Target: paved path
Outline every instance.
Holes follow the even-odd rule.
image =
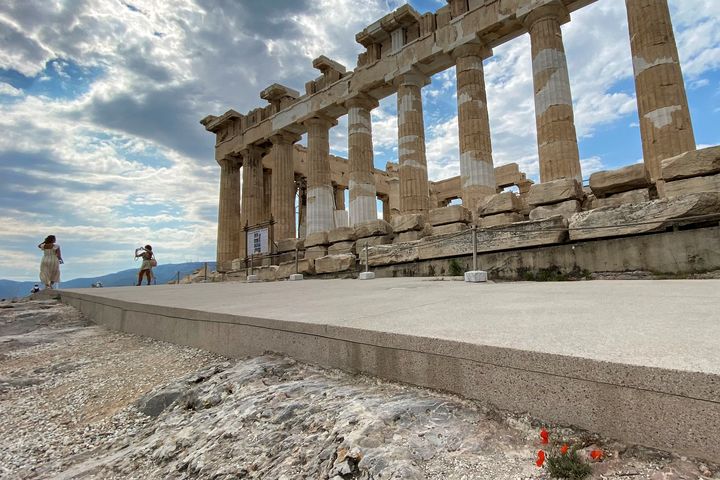
[[[121,300],[260,318],[339,326],[449,340],[643,366],[651,366],[675,370],[720,374],[720,280],[608,281],[541,283],[528,282],[476,284],[413,278],[365,280],[308,280],[299,282],[196,284],[73,290],[79,293]]]

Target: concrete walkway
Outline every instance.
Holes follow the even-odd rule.
[[[124,310],[123,322],[106,310],[107,323],[112,327],[241,356],[265,350],[281,351],[307,361],[453,391],[510,409],[530,411],[541,418],[575,424],[623,439],[720,461],[720,452],[712,455],[700,445],[712,437],[697,433],[697,427],[720,436],[720,281],[590,281],[586,282],[467,284],[463,282],[409,278],[365,280],[308,280],[300,282],[197,284],[191,285],[65,290],[62,299],[101,316],[104,308]],[[174,323],[152,331],[136,317],[144,310],[147,322],[169,319],[222,323],[205,329],[194,324],[190,333],[177,334],[184,327]],[[662,420],[676,430],[695,430],[694,434],[665,435],[649,422]],[[221,331],[226,324],[245,329],[234,343],[231,330]],[[527,389],[537,389],[543,393],[537,398]],[[206,338],[209,331],[216,332],[216,340]],[[258,345],[244,344],[250,335]],[[575,412],[558,413],[559,407]]]

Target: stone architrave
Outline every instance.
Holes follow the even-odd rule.
[[[221,169],[218,216],[217,253],[217,271],[222,272],[232,269],[232,260],[238,257],[240,250],[240,165],[237,159],[232,157],[228,157],[219,161]]]
[[[569,21],[569,14],[562,2],[558,0],[535,9],[525,17],[524,22],[530,34],[532,53],[533,78],[535,97],[535,109],[541,183],[562,178],[572,178],[581,182],[582,178],[567,63],[560,24]]]
[[[634,73],[644,161],[653,180],[661,179],[661,160],[673,157],[696,148],[684,83],[667,0],[626,0],[626,5]]]
[[[421,90],[423,86],[429,84],[429,79],[424,75],[417,73],[408,73],[397,77],[398,142],[400,190],[400,213],[427,213],[429,206],[429,191],[423,113]]]
[[[350,226],[353,227],[359,224],[373,220],[377,218],[376,196],[376,189],[374,177],[372,130],[371,121],[371,110],[379,105],[377,100],[369,96],[363,95],[349,100],[344,104],[348,109],[348,157],[350,165],[349,180],[349,204]]]
[[[295,185],[293,155],[293,143],[299,140],[299,136],[285,133],[279,133],[271,137],[274,161],[271,179],[271,213],[274,220],[274,239],[285,239],[295,237]]]
[[[305,121],[308,130],[307,179],[307,205],[306,236],[312,233],[331,230],[335,228],[334,211],[335,200],[333,187],[331,181],[331,175],[329,159],[329,129],[338,122],[325,117],[314,117]]]
[[[453,53],[456,64],[459,143],[461,188],[462,204],[476,216],[478,207],[482,206],[486,197],[496,194],[496,182],[493,161],[486,91],[483,66],[483,59],[492,55],[491,50],[481,44],[469,44],[456,48]]]
[[[243,163],[242,206],[244,219],[248,226],[253,226],[265,221],[264,212],[264,178],[262,162],[262,149],[255,146],[250,146],[241,152],[243,159]],[[240,242],[244,245],[244,241]]]

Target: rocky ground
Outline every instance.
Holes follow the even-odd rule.
[[[76,311],[52,301],[0,303],[0,436],[0,478],[111,478],[296,479],[549,479],[546,469],[535,466],[536,452],[542,447],[538,433],[542,426],[528,417],[499,412],[455,396],[316,367],[274,355],[233,361],[197,350],[113,332],[91,324]],[[593,463],[593,479],[720,479],[716,466],[606,440],[585,432],[547,426],[551,439],[563,439],[582,447],[582,457],[593,449],[603,449],[604,459]]]

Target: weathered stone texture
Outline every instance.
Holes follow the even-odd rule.
[[[569,218],[573,215],[581,210],[581,203],[577,200],[568,200],[566,201],[548,205],[541,205],[530,211],[529,217],[531,221],[546,219],[557,215],[561,215],[565,218]]]
[[[295,262],[291,261],[292,262],[284,262],[279,265],[276,274],[276,278],[287,278],[291,275],[296,273]],[[297,273],[304,274],[315,274],[314,264],[314,260],[310,258],[306,258],[298,261]]]
[[[315,261],[315,269],[317,274],[326,273],[331,273],[345,271],[354,268],[356,259],[355,255],[349,254],[341,254],[339,255],[329,255],[318,258]]]
[[[560,179],[553,181],[532,185],[527,198],[528,204],[533,207],[541,205],[551,204],[573,199],[582,200],[584,194],[581,184],[577,181],[573,179]]]
[[[393,242],[394,244],[410,242],[419,240],[431,234],[431,229],[424,230],[413,230],[397,233],[395,235]]]
[[[478,222],[478,226],[482,228],[489,228],[495,226],[506,225],[514,223],[519,222],[525,221],[525,217],[519,213],[513,212],[506,212],[482,217]]]
[[[358,239],[374,236],[385,235],[393,233],[393,229],[389,223],[383,220],[378,219],[355,226],[355,234]]]
[[[333,244],[328,247],[328,255],[347,254],[355,254],[355,241],[346,241],[344,242],[338,242]]]
[[[295,185],[294,174],[293,143],[300,138],[292,135],[277,134],[270,138],[273,144],[272,151],[274,166],[271,178],[271,213],[275,222],[274,231],[275,238],[288,238],[295,235]]]
[[[690,178],[668,182],[665,183],[664,191],[667,198],[675,197],[686,194],[706,192],[720,192],[720,174],[714,175]]]
[[[304,258],[311,259],[316,259],[323,256],[327,255],[327,246],[313,246],[306,248]]]
[[[334,211],[335,201],[331,178],[329,155],[329,130],[333,123],[329,119],[314,117],[305,122],[308,130],[307,167],[307,210],[306,235],[317,232],[327,232],[335,227]]]
[[[567,220],[559,215],[545,220],[514,223],[511,228],[503,227],[485,229],[477,231],[478,244],[478,252],[483,252],[561,243],[567,239]],[[472,235],[469,230],[466,234],[449,237],[445,240],[440,236],[426,237],[418,242],[418,251],[419,259],[427,259],[472,254]]]
[[[646,188],[651,185],[651,181],[650,176],[644,164],[635,164],[614,170],[597,172],[590,175],[590,187],[594,195],[599,198],[613,194],[642,188]]]
[[[418,253],[417,242],[409,242],[407,243],[388,245],[381,245],[369,247],[368,252],[368,262],[370,266],[388,265],[393,264],[411,262],[418,260]],[[365,262],[364,255],[360,255],[360,263],[364,266]]]
[[[299,250],[304,250],[304,239],[300,238],[288,238],[277,241],[277,250],[279,253],[290,252],[294,252],[296,248]]]
[[[606,207],[575,214],[570,221],[570,236],[571,240],[577,240],[639,234],[664,230],[672,225],[674,220],[695,216],[720,213],[720,192],[709,193],[691,194],[668,199],[655,200],[643,203],[627,204],[616,207]]]
[[[399,170],[400,182],[400,213],[425,213],[428,209],[429,192],[425,140],[425,134],[421,88],[429,82],[427,78],[417,74],[407,74],[398,78],[397,83],[398,141]]]
[[[341,242],[353,241],[356,239],[355,230],[353,227],[341,227],[329,231],[327,239],[330,244]]]
[[[720,173],[720,145],[703,149],[691,151],[662,161],[662,178],[667,181],[671,181],[699,176],[710,175]]]
[[[326,231],[317,232],[311,233],[307,235],[304,241],[304,245],[306,248],[321,245],[325,246],[329,244],[328,237],[328,232]]]
[[[392,244],[394,236],[392,235],[382,235],[378,236],[374,236],[370,237],[360,238],[356,241],[356,251],[360,256],[364,255],[364,251],[365,245],[371,246]]]
[[[257,268],[253,270],[253,274],[257,275],[258,279],[261,281],[275,281],[277,277],[276,274],[279,266],[265,266],[263,267]]]
[[[394,232],[397,233],[415,230],[422,230],[426,224],[427,216],[422,214],[401,214],[393,217],[391,221],[391,225]]]
[[[218,213],[217,256],[217,270],[223,272],[232,269],[232,260],[240,256],[244,256],[244,247],[241,253],[240,202],[240,167],[236,160],[226,159],[219,162],[221,167],[219,204]]]
[[[520,197],[513,192],[509,191],[496,194],[486,199],[486,203],[480,211],[480,216],[487,216],[510,212],[519,212],[522,208],[522,203]]]
[[[370,110],[378,105],[376,100],[365,96],[360,96],[352,99],[345,103],[348,108],[348,157],[350,165],[349,180],[350,225],[354,226],[364,222],[373,220],[376,216],[376,188],[373,176],[373,155],[372,126]]]
[[[470,211],[461,205],[452,205],[446,207],[438,208],[430,210],[429,215],[429,223],[434,226],[436,226],[458,222],[467,223],[472,222],[472,215]]]
[[[463,231],[469,228],[467,223],[461,222],[447,224],[434,226],[432,228],[432,235],[443,235],[455,233]]]
[[[634,203],[640,203],[650,201],[650,194],[649,189],[644,188],[620,193],[608,196],[604,198],[597,198],[593,197],[590,204],[590,209],[606,207],[613,207],[625,204]]]

